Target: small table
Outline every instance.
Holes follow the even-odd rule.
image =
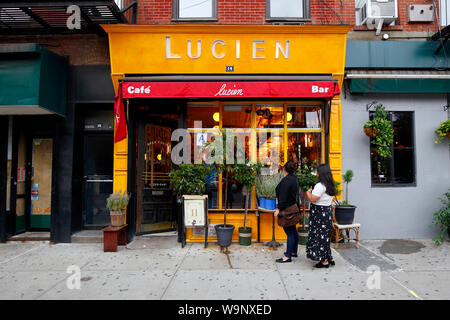
[[[126,234],[126,230],[127,224],[124,225],[119,227],[117,227],[109,226],[103,229],[104,251],[105,252],[117,252],[117,246],[120,245],[126,245],[127,243]]]
[[[343,236],[342,239],[346,240],[349,242],[351,240],[355,240],[356,242],[356,248],[359,248],[359,240],[360,224],[358,223],[343,225],[333,222],[333,228],[335,236],[335,250],[338,246],[339,240],[341,239],[340,232],[341,230],[345,230],[347,236]],[[350,238],[350,230],[353,230],[355,233],[355,238]]]
[[[282,244],[276,241],[275,238],[275,218],[274,214],[275,210],[271,210],[265,209],[258,207],[258,211],[260,212],[271,213],[272,215],[273,220],[272,231],[272,241],[268,242],[266,242],[262,245],[267,246],[273,248],[278,248],[276,247],[282,246]]]

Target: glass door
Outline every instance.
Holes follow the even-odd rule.
[[[32,149],[31,176],[31,187],[30,224],[30,229],[50,229],[51,222],[52,192],[53,141],[53,138],[33,138],[31,147]]]
[[[171,135],[172,129],[166,126],[141,123],[140,128],[139,141],[140,144],[138,156],[138,200],[137,223],[137,234],[167,231],[175,229],[175,220],[174,199],[168,174],[171,169]]]
[[[11,178],[11,191],[9,204],[10,210],[10,216],[13,220],[8,223],[9,227],[9,234],[11,235],[27,231],[26,230],[26,218],[27,196],[27,161],[26,163],[27,155],[27,140],[25,132],[21,131],[17,137],[16,148],[12,148],[14,154],[10,165],[11,169],[9,173]]]
[[[114,140],[112,134],[105,134],[90,133],[85,135],[84,144],[84,188],[83,215],[83,221],[84,227],[103,227],[110,224],[110,217],[109,212],[106,207],[106,199],[113,191],[113,160]]]

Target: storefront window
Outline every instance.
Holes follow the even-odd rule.
[[[191,143],[191,163],[203,163],[206,165],[213,165],[211,164],[205,164],[207,155],[211,156],[208,150],[205,146],[209,143],[213,141],[214,136],[218,132],[210,131],[204,131],[190,131]],[[205,192],[208,196],[208,209],[217,209],[219,204],[218,199],[219,175],[215,168],[210,175],[205,179]]]
[[[288,105],[287,110],[287,128],[322,128],[322,114],[320,106],[304,106]]]
[[[256,120],[256,128],[284,128],[283,113],[283,104],[258,104],[255,106]]]
[[[210,142],[219,129],[227,129],[229,134],[237,136],[238,140],[234,148],[234,156],[240,155],[240,159],[261,162],[265,167],[278,172],[287,160],[292,160],[296,162],[303,158],[321,163],[322,157],[322,105],[279,102],[274,103],[270,102],[244,102],[199,102],[189,103],[187,107],[187,125],[191,134],[191,163],[200,163],[207,158],[202,154],[205,142]],[[227,208],[236,209],[245,209],[245,188],[233,179],[232,175],[229,176],[228,188],[225,187],[225,176],[215,173],[205,181],[209,202],[209,208],[214,209],[225,208],[225,193],[227,193]],[[255,208],[254,190],[250,190],[249,204],[251,208]],[[202,130],[194,129],[194,121],[202,121]]]
[[[228,204],[227,208],[232,209],[245,209],[245,203],[246,189],[243,185],[239,183],[231,176],[228,181],[228,187],[227,204]],[[222,196],[223,202],[225,202],[225,179],[223,179]],[[248,207],[251,208],[252,206],[253,200],[251,196],[251,190],[249,190],[249,200]]]
[[[270,167],[274,168],[275,163],[272,162],[277,160],[274,159],[278,159],[278,168],[284,164],[284,133],[281,131],[260,131],[256,133],[257,139],[257,161],[262,163],[266,167]]]
[[[223,123],[222,128],[251,128],[252,121],[251,120],[252,113],[252,109],[251,105],[223,105]]]
[[[321,132],[288,132],[288,146],[287,150],[288,156],[287,161],[293,161],[297,163],[302,159],[306,157],[310,161],[317,161],[317,164],[321,162]]]
[[[202,121],[202,128],[219,128],[220,116],[220,111],[218,105],[210,104],[189,104],[187,111],[187,127],[193,130],[194,126],[194,121]]]

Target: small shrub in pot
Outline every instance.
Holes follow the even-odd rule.
[[[115,192],[108,197],[106,201],[106,205],[110,212],[111,220],[111,225],[118,227],[124,225],[125,223],[126,208],[127,208],[129,202],[130,196],[126,191],[120,191]]]

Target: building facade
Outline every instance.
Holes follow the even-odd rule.
[[[114,91],[110,78],[109,54],[106,33],[98,26],[98,21],[113,23],[127,23],[126,19],[113,1],[105,1],[103,6],[85,2],[79,4],[79,16],[68,11],[73,2],[54,3],[34,1],[32,6],[26,1],[12,3],[0,4],[0,61],[1,65],[0,76],[2,87],[0,94],[0,117],[2,124],[2,150],[0,154],[1,171],[0,192],[0,241],[31,231],[45,231],[42,236],[36,233],[38,239],[48,239],[53,242],[71,242],[72,233],[91,227],[103,226],[108,215],[103,199],[112,192],[113,142],[113,113]],[[68,24],[71,18],[80,19],[80,28],[69,29]]]
[[[378,35],[375,29],[367,30],[367,26],[358,26],[348,35],[351,40],[347,43],[346,76],[342,97],[343,170],[353,169],[355,176],[348,188],[350,201],[357,206],[356,218],[364,227],[361,237],[371,239],[402,238],[429,238],[437,235],[437,229],[430,228],[434,212],[440,209],[441,204],[438,198],[443,196],[450,186],[450,171],[448,142],[436,144],[436,130],[441,122],[446,121],[449,116],[448,108],[450,87],[449,58],[449,47],[445,40],[448,35],[448,1],[398,1],[398,18],[389,26],[383,26]],[[369,120],[378,104],[382,104],[386,109],[394,130],[394,141],[391,147],[392,158],[384,159],[379,156],[370,138],[363,133],[363,126]],[[428,17],[415,17],[416,9],[429,11]]]
[[[175,230],[180,227],[177,206],[166,174],[171,169],[170,154],[176,143],[169,138],[174,130],[183,128],[192,133],[193,147],[203,132],[226,128],[249,133],[245,151],[252,160],[258,160],[259,142],[278,149],[281,164],[287,160],[328,162],[336,180],[341,181],[344,170],[353,169],[356,177],[349,187],[351,202],[358,206],[356,220],[362,223],[361,238],[430,237],[436,232],[428,227],[433,212],[439,205],[437,200],[430,206],[427,199],[435,199],[447,190],[449,177],[449,156],[447,146],[433,144],[433,130],[449,116],[443,107],[448,104],[448,60],[445,28],[448,23],[448,1],[418,0],[361,1],[301,0],[210,0],[206,1],[188,0],[120,0],[111,14],[86,8],[81,10],[83,31],[69,33],[58,28],[48,15],[30,14],[25,7],[0,7],[0,20],[11,27],[2,30],[0,57],[5,66],[19,56],[34,57],[51,56],[65,65],[67,85],[60,81],[58,86],[66,96],[63,111],[36,116],[37,107],[25,114],[24,104],[3,100],[0,109],[2,147],[0,193],[5,202],[0,202],[0,240],[27,230],[50,230],[52,242],[70,242],[72,234],[83,229],[98,229],[109,223],[104,198],[114,190],[127,190],[133,194],[127,214],[128,240],[139,234]],[[396,185],[397,174],[391,169],[389,183],[377,179],[388,174],[372,172],[370,142],[361,129],[373,109],[367,108],[375,101],[383,103],[404,130],[409,145],[395,153],[409,152],[408,156],[395,158],[389,162],[389,169],[410,165],[399,174],[405,183]],[[243,188],[232,182],[229,190],[224,190],[222,175],[216,175],[209,190],[211,224],[221,223],[225,205],[230,205],[228,220],[239,227],[243,224]],[[249,219],[253,240],[271,240],[272,217],[257,214],[257,199],[252,189]],[[37,182],[32,149],[52,142],[51,182]],[[114,144],[113,100],[119,89],[122,93],[127,116],[127,139]],[[187,241],[202,241],[202,229],[188,229]],[[30,22],[25,29],[19,24],[25,11]],[[43,228],[33,228],[35,218],[47,221]],[[232,195],[230,204],[223,204],[225,191]],[[277,227],[276,238],[282,240],[285,233]],[[46,198],[51,205],[39,206],[36,202]],[[10,75],[0,73],[0,81],[8,82]],[[202,131],[194,125],[197,120],[202,121]],[[441,164],[442,170],[433,170],[436,161]],[[289,93],[284,89],[290,84],[296,88]],[[381,11],[368,11],[369,4]],[[320,95],[319,87],[329,92]]]

